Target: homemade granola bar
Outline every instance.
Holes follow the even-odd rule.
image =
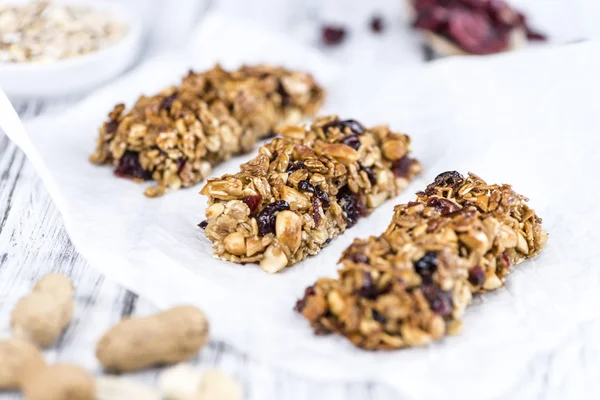
[[[130,110],[126,111],[123,104],[117,105],[101,128],[95,153],[89,158],[92,163],[115,165],[115,175],[141,181],[154,179],[158,184],[145,190],[145,194],[150,197],[160,196],[170,189],[193,186],[207,177],[214,165],[228,159],[233,155],[250,151],[258,139],[272,135],[274,129],[279,126],[301,122],[305,118],[313,115],[319,110],[324,98],[324,92],[309,74],[268,66],[245,66],[229,73],[218,65],[211,70],[201,73],[190,72],[178,86],[170,87],[151,97],[141,96]]]
[[[342,254],[338,279],[322,278],[306,290],[303,298],[298,301],[295,309],[309,320],[317,333],[335,332],[345,336],[356,346],[367,349],[389,349],[425,345],[448,334],[455,333],[461,326],[460,320],[473,294],[500,288],[511,266],[537,254],[548,238],[541,225],[542,220],[525,203],[527,199],[513,191],[509,185],[489,185],[472,173],[465,178],[456,172],[447,172],[440,175],[423,192],[419,192],[416,202],[396,206],[392,222],[381,236],[356,241]]]
[[[287,126],[278,131],[283,137],[277,138],[261,147],[258,156],[242,166],[239,173],[209,180],[200,193],[209,197],[209,205],[206,212],[207,220],[201,224],[215,249],[215,255],[224,260],[243,263],[258,262],[265,271],[273,273],[317,253],[333,239],[388,199],[397,195],[421,170],[420,164],[409,156],[410,139],[407,135],[392,132],[386,125],[367,129],[354,120],[341,120],[335,116],[319,117],[311,126]]]

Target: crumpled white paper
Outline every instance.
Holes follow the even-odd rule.
[[[600,374],[600,347],[597,338],[600,304],[599,189],[600,114],[598,110],[600,45],[591,43],[483,58],[446,59],[418,70],[385,72],[344,69],[293,43],[215,16],[205,21],[189,54],[156,59],[95,94],[61,116],[38,119],[26,126],[27,135],[7,123],[7,109],[1,109],[5,132],[28,154],[58,205],[73,243],[93,267],[161,307],[190,302],[201,306],[209,315],[213,337],[227,342],[256,359],[321,380],[364,380],[386,382],[408,398],[430,399],[449,398],[529,398],[544,393],[561,393],[572,398],[590,398],[590,388]],[[111,169],[89,165],[88,156],[93,152],[98,127],[116,101],[131,104],[140,93],[151,93],[178,79],[187,68],[209,67],[217,60],[228,66],[265,61],[311,70],[331,93],[325,110],[370,123],[386,123],[413,136],[414,155],[422,161],[426,171],[397,199],[390,201],[333,242],[317,256],[273,276],[254,265],[240,266],[211,258],[211,245],[196,224],[203,220],[206,199],[197,194],[201,187],[175,192],[154,200],[143,197],[143,186],[113,176]],[[464,332],[426,348],[377,353],[355,349],[340,336],[315,337],[304,319],[292,311],[295,301],[318,276],[335,276],[337,258],[352,239],[382,232],[390,220],[393,204],[408,201],[440,172],[452,169],[474,172],[490,182],[508,182],[531,199],[551,238],[540,256],[517,267],[505,288],[476,299],[466,315]],[[239,164],[253,155],[236,158],[215,170],[214,175],[237,171]]]

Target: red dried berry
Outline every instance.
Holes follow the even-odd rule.
[[[437,197],[433,197],[427,200],[427,206],[435,208],[439,212],[443,215],[447,215],[456,211],[460,209],[458,205],[446,199]]]
[[[256,211],[262,202],[262,196],[257,194],[258,195],[253,195],[245,197],[242,201],[249,207],[250,211],[250,215],[254,215]]]
[[[470,270],[468,278],[469,282],[475,286],[479,287],[483,285],[485,280],[485,273],[482,267],[480,266],[476,266]]]
[[[329,46],[333,46],[341,44],[344,40],[346,36],[346,30],[343,26],[326,25],[322,27],[321,35],[323,43]]]
[[[477,54],[481,53],[485,43],[490,36],[490,22],[485,15],[475,13],[458,9],[451,11],[449,21],[449,30],[450,34],[462,48],[471,53]]]
[[[383,20],[381,16],[373,16],[370,22],[370,26],[371,30],[375,33],[382,33],[384,29],[384,25]]]
[[[256,219],[260,236],[264,236],[270,233],[275,232],[275,226],[276,216],[279,211],[288,210],[291,208],[288,202],[283,200],[279,200],[265,206]]]
[[[313,209],[313,214],[312,214],[315,225],[317,227],[319,226],[322,220],[322,212],[323,214],[322,208],[322,204],[320,200],[315,196],[313,199],[312,205]]]
[[[300,313],[304,310],[305,307],[309,297],[313,296],[315,293],[314,285],[313,285],[306,288],[303,297],[297,301],[294,310]]]
[[[208,221],[206,220],[205,220],[201,222],[197,225],[202,229],[206,229],[207,225],[208,225]]]
[[[314,186],[310,184],[308,180],[303,180],[298,183],[298,188],[300,191],[313,193],[315,192],[315,188]]]
[[[355,225],[358,219],[367,215],[368,211],[365,205],[363,198],[359,195],[352,192],[347,185],[340,189],[337,195],[337,199],[342,209],[345,221],[347,222],[347,227],[349,228]]]
[[[353,148],[353,149],[358,150],[361,144],[360,140],[359,140],[357,135],[348,135],[343,138],[340,142],[343,144]]]
[[[118,127],[118,122],[115,120],[110,120],[112,121],[107,122],[105,127],[105,131],[107,134],[111,134],[116,132]]]
[[[162,102],[160,108],[163,109],[168,110],[166,111],[170,112],[172,104],[178,96],[177,92],[165,97]]]
[[[392,163],[392,171],[396,177],[401,178],[409,178],[410,174],[410,170],[412,165],[412,159],[406,155],[400,159],[396,160]]]
[[[367,256],[365,254],[361,253],[354,253],[348,257],[350,260],[356,263],[368,264],[369,260]]]
[[[139,159],[139,153],[132,151],[126,151],[123,155],[114,171],[115,175],[125,178],[135,179],[148,180],[152,179],[152,173],[142,168]]]
[[[443,317],[449,316],[452,313],[453,305],[451,294],[449,292],[445,292],[439,289],[436,285],[432,284],[421,285],[421,290],[423,294],[429,303],[432,311]]]
[[[360,123],[355,120],[350,119],[348,120],[336,120],[329,123],[323,126],[322,128],[324,131],[333,128],[339,128],[341,132],[345,132],[347,127],[351,132],[357,134],[355,135],[360,135],[364,134],[365,128]]]

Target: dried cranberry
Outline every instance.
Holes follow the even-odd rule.
[[[291,97],[287,92],[281,82],[279,82],[278,85],[277,92],[280,96],[281,100],[281,105],[282,107],[286,107],[290,105],[292,103],[291,98]]]
[[[248,196],[243,199],[244,203],[249,207],[250,211],[250,215],[254,215],[256,211],[262,202],[262,198],[263,199],[261,195],[257,194],[258,195],[252,195]]]
[[[462,175],[456,171],[448,171],[440,174],[435,178],[434,182],[427,186],[425,193],[430,195],[435,193],[437,187],[446,188],[455,188],[462,183],[463,179],[464,179]]]
[[[373,170],[369,167],[363,166],[361,163],[360,166],[361,170],[365,171],[371,184],[375,184],[377,182],[377,178],[376,175]]]
[[[398,160],[395,160],[392,164],[392,171],[396,177],[401,178],[409,178],[410,174],[410,169],[412,165],[412,159],[406,155]]]
[[[170,112],[172,104],[176,100],[178,96],[177,92],[174,93],[164,98],[161,104],[160,108],[163,109],[164,109]]]
[[[313,206],[313,219],[316,227],[318,227],[320,224],[322,220],[322,206],[321,202],[317,197],[313,197],[312,208]]]
[[[476,266],[470,270],[468,278],[469,282],[475,286],[482,286],[485,280],[485,273],[482,267],[480,266]]]
[[[371,30],[375,33],[382,33],[384,29],[384,27],[383,20],[381,16],[373,16],[370,22],[370,26]]]
[[[180,173],[183,169],[185,166],[187,162],[187,159],[183,157],[180,158],[176,160],[176,164],[178,168],[178,173]]]
[[[443,317],[449,316],[452,312],[453,307],[451,295],[449,292],[445,292],[439,289],[436,285],[432,284],[421,285],[421,290],[430,305],[431,310],[437,314]]]
[[[427,283],[431,282],[433,278],[433,274],[437,268],[437,252],[433,251],[427,251],[421,259],[417,260],[414,264],[415,271],[422,277],[423,281]]]
[[[209,221],[205,220],[201,222],[197,225],[202,229],[205,229],[207,227],[208,223],[208,222]]]
[[[373,320],[374,320],[381,323],[381,324],[385,324],[387,322],[387,318],[383,315],[381,314],[377,311],[373,309],[372,312],[372,316]]]
[[[321,35],[323,43],[327,45],[332,46],[341,44],[344,40],[346,36],[346,30],[343,26],[326,25],[322,27]]]
[[[354,148],[352,149],[358,150],[361,144],[360,141],[356,135],[349,135],[344,137],[341,141],[341,143],[348,146]]]
[[[363,282],[361,286],[357,291],[357,295],[366,298],[370,299],[374,299],[378,296],[379,292],[377,286],[373,281],[370,273],[364,271],[363,276]]]
[[[332,128],[339,128],[343,132],[347,126],[352,132],[358,135],[362,135],[366,129],[360,123],[355,120],[350,119],[348,120],[339,120],[333,121],[325,125],[322,129],[325,130]]]
[[[449,32],[451,36],[461,47],[470,52],[478,54],[482,52],[482,48],[490,35],[491,28],[489,19],[484,15],[461,9],[456,9],[451,11],[449,21]]]
[[[366,216],[368,212],[364,203],[362,196],[352,193],[347,185],[342,188],[338,191],[337,199],[344,213],[344,218],[349,228],[355,225],[359,218]]]
[[[301,313],[304,309],[308,300],[308,298],[314,295],[315,293],[314,285],[313,285],[306,288],[303,297],[297,301],[294,310]]]
[[[526,32],[528,40],[533,41],[545,41],[547,40],[547,36],[543,33],[532,30],[530,27],[526,27]]]
[[[152,177],[152,173],[149,171],[143,169],[140,163],[139,158],[139,153],[132,151],[126,151],[123,155],[114,171],[115,175],[121,177],[133,179],[150,180]]]
[[[354,253],[348,258],[352,261],[356,263],[358,263],[367,264],[369,261],[368,257],[365,254],[361,253]]]
[[[304,163],[305,162],[301,160],[299,161],[293,161],[289,163],[286,172],[293,172],[297,170],[304,169],[306,168]]]
[[[508,268],[511,266],[511,262],[510,259],[507,254],[503,253],[501,257],[507,269]]]
[[[283,200],[279,200],[265,206],[256,219],[258,225],[259,235],[262,236],[266,235],[275,231],[275,227],[276,215],[279,211],[288,210],[291,208],[288,202]]]
[[[447,215],[456,211],[460,209],[460,207],[454,203],[446,199],[437,197],[433,197],[427,200],[427,206],[435,208],[439,212],[443,215]]]
[[[330,206],[330,202],[328,194],[324,191],[317,187],[316,189],[315,187],[316,193],[316,197],[320,200],[323,207],[323,209],[328,209]]]
[[[315,188],[314,186],[310,184],[308,180],[303,180],[298,183],[298,189],[301,191],[305,192],[309,192],[313,193],[315,192]]]
[[[107,122],[105,127],[105,131],[107,134],[111,134],[116,132],[118,127],[118,122],[115,120],[110,120],[112,121]]]
[[[449,10],[440,6],[434,6],[430,8],[423,9],[419,12],[415,21],[412,25],[416,28],[437,32],[438,31],[447,24],[449,17]]]

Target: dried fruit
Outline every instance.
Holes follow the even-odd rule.
[[[336,127],[343,131],[347,128],[352,132],[358,135],[362,135],[366,129],[360,123],[355,120],[349,119],[347,120],[337,120],[329,123],[323,126],[323,130],[325,130]]]
[[[144,180],[144,181],[152,179],[152,173],[142,168],[139,159],[139,153],[132,151],[126,151],[121,158],[118,165],[115,169],[114,173],[119,177]]]
[[[375,33],[382,33],[384,29],[384,25],[383,20],[381,16],[373,16],[370,22],[370,26],[371,30]]]
[[[361,144],[359,139],[358,139],[357,135],[348,135],[341,140],[341,144],[342,143],[356,150],[358,150]]]
[[[260,236],[264,236],[270,233],[275,232],[275,227],[276,215],[279,211],[288,210],[291,208],[288,202],[283,200],[279,200],[265,206],[256,219],[258,224],[259,234]]]
[[[173,94],[166,96],[161,104],[160,108],[163,109],[167,110],[167,112],[171,112],[171,107],[173,103],[177,98],[179,93],[175,92]]]
[[[485,272],[481,266],[476,266],[470,270],[468,279],[470,283],[474,285],[479,287],[483,285],[485,280]]]
[[[260,195],[252,195],[244,198],[243,201],[249,208],[250,210],[250,215],[253,216],[261,204],[262,202],[262,196]]]
[[[414,263],[415,271],[422,277],[425,282],[431,281],[433,273],[437,270],[437,252],[433,251],[428,251],[422,258],[418,260]]]
[[[394,161],[392,167],[392,171],[396,177],[401,178],[406,178],[410,176],[410,172],[412,164],[413,164],[413,160],[406,155],[399,159]]]
[[[453,307],[451,295],[447,292],[441,291],[437,285],[431,284],[426,284],[421,287],[421,291],[429,303],[432,311],[439,315],[443,317],[449,316],[452,312]]]
[[[323,43],[329,46],[333,46],[341,44],[344,40],[346,36],[346,29],[341,26],[330,25],[326,25],[322,27],[321,34]]]
[[[377,182],[377,178],[376,175],[373,170],[369,167],[363,166],[361,163],[360,167],[363,172],[364,170],[367,175],[371,184],[375,184]]]
[[[208,225],[208,220],[205,220],[201,222],[197,225],[202,229],[206,229],[206,228]]]
[[[349,227],[354,226],[358,220],[358,219],[367,215],[367,210],[362,196],[351,192],[348,186],[345,186],[339,190],[337,197],[338,202],[339,202],[344,213],[344,217]]]
[[[451,201],[443,198],[437,197],[432,197],[426,202],[427,206],[435,208],[438,211],[443,215],[446,215],[454,212],[460,209],[461,207]]]

